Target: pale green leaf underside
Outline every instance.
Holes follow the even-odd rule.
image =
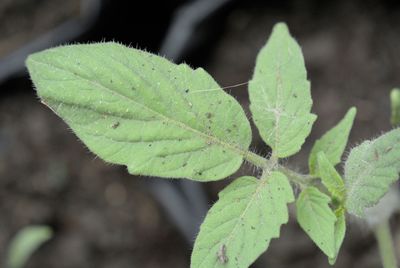
[[[235,99],[224,92],[208,73],[201,68],[194,70],[184,64],[176,65],[161,57],[115,43],[97,43],[95,44],[65,46],[47,50],[30,56],[27,61],[27,65],[38,94],[47,105],[63,118],[77,135],[93,152],[106,161],[113,163],[127,165],[129,172],[133,174],[150,175],[163,177],[186,178],[202,181],[222,179],[236,171],[240,166],[251,140],[251,130],[244,112]]]
[[[394,126],[399,126],[400,124],[400,89],[398,88],[394,88],[391,92],[390,96],[391,102],[391,124]]]
[[[310,133],[313,123],[316,119],[316,115],[310,113],[312,102],[310,91],[310,84],[307,77],[304,61],[301,49],[297,43],[290,35],[287,27],[284,23],[280,23],[275,26],[267,43],[262,49],[258,55],[254,73],[249,85],[250,107],[254,121],[263,139],[272,149],[275,156],[282,158],[292,155],[299,151],[306,138]]]
[[[51,229],[47,226],[37,225],[39,226],[30,226],[26,227],[18,232],[11,242],[8,251],[7,263],[7,267],[12,268],[21,268],[25,265],[29,258],[40,246],[51,238],[53,233]]]
[[[341,158],[346,146],[356,113],[356,108],[352,107],[346,114],[344,118],[334,127],[324,134],[320,139],[316,141],[311,151],[309,159],[309,166],[310,174],[318,174],[317,165],[317,156],[318,152],[323,151],[330,162],[334,166],[341,162]]]
[[[318,152],[318,170],[323,184],[334,197],[341,201],[345,199],[345,186],[343,181],[341,177],[327,157],[323,151]]]
[[[240,268],[246,268],[257,259],[257,257],[267,249],[271,239],[279,237],[281,225],[288,222],[288,214],[287,203],[294,201],[292,189],[286,177],[282,174],[278,172],[273,172],[269,177],[264,180],[258,180],[253,177],[242,177],[237,179],[227,187],[220,194],[219,199],[210,210],[201,226],[200,231],[195,243],[191,261],[191,268],[231,267]]]
[[[365,141],[360,145],[352,149],[345,164],[345,183],[347,192],[346,207],[349,212],[360,217],[364,216],[365,209],[372,206],[378,202],[381,197],[387,192],[390,185],[397,180],[400,169],[400,128],[397,128],[371,141]]]
[[[296,202],[297,214],[297,220],[302,228],[322,251],[330,258],[335,258],[336,254],[335,239],[335,227],[336,217],[335,215],[329,206],[330,197],[321,192],[316,187],[309,187],[301,192]]]
[[[337,220],[335,224],[334,234],[335,242],[335,249],[336,249],[334,258],[329,258],[329,262],[332,266],[335,263],[342,244],[345,236],[346,230],[345,211],[344,209],[340,209],[335,213]]]

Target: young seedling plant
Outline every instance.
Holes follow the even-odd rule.
[[[219,200],[212,206],[200,228],[191,257],[191,267],[248,267],[267,249],[272,239],[279,237],[281,226],[288,222],[288,204],[295,202],[298,223],[301,227],[328,258],[330,263],[334,264],[345,235],[346,225],[346,212],[363,218],[366,209],[376,204],[398,177],[400,169],[400,129],[396,128],[372,140],[365,141],[351,150],[344,164],[344,174],[340,176],[335,167],[341,160],[356,113],[356,108],[350,108],[342,120],[315,142],[309,157],[309,174],[301,174],[283,165],[282,160],[299,152],[317,117],[311,112],[312,100],[301,48],[291,36],[285,23],[277,23],[268,41],[258,55],[253,76],[249,83],[250,110],[254,122],[263,140],[272,150],[271,156],[263,157],[249,150],[252,134],[249,122],[240,104],[222,89],[207,72],[200,68],[194,69],[185,64],[176,65],[162,57],[112,42],[63,46],[46,50],[29,56],[27,66],[37,92],[43,103],[60,116],[91,151],[107,162],[126,166],[130,174],[180,179],[185,178],[201,182],[221,180],[235,173],[245,160],[258,169],[257,175],[239,177],[219,193]],[[294,196],[293,185],[300,189],[299,196]]]

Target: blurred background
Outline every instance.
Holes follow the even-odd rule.
[[[168,1],[54,0],[0,0],[0,268],[5,265],[6,250],[13,236],[23,227],[34,224],[50,225],[55,235],[34,253],[26,267],[37,268],[72,268],[87,267],[110,268],[141,267],[146,268],[169,267],[189,267],[191,250],[199,225],[206,211],[217,198],[217,194],[229,181],[200,184],[130,176],[124,167],[109,165],[94,157],[59,118],[38,101],[24,66],[24,60],[29,53],[62,44],[79,42],[83,43],[113,40],[164,55],[177,63],[185,61],[194,67],[204,67],[222,87],[246,82],[250,79],[258,50],[262,47],[276,22],[285,21],[302,47],[311,83],[314,102],[313,110],[319,117],[302,152],[291,159],[290,164],[300,171],[307,172],[307,156],[313,141],[340,120],[351,105],[359,109],[349,143],[353,145],[390,129],[389,91],[400,84],[400,1],[385,1],[251,0],[172,0]],[[277,268],[296,267],[329,267],[326,259],[294,221],[294,214],[291,207],[291,221],[282,228],[280,240],[273,240],[267,252],[252,266]],[[335,267],[380,267],[380,261],[374,238],[365,224],[350,218],[347,236]],[[245,85],[227,89],[248,111],[248,98]],[[399,216],[392,219],[398,257],[400,248]],[[253,149],[264,154],[267,150],[254,128]],[[252,170],[245,166],[233,178]]]

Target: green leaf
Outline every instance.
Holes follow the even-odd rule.
[[[201,68],[194,70],[185,64],[176,65],[161,57],[115,43],[98,43],[94,44],[65,46],[47,50],[30,56],[27,61],[28,69],[42,101],[63,118],[76,134],[92,151],[107,162],[126,165],[131,174],[179,178],[190,178],[195,180],[204,181],[221,179],[235,172],[240,166],[251,140],[251,128],[243,110],[234,98],[224,92],[208,73]]]
[[[344,118],[334,127],[324,134],[320,139],[316,141],[311,151],[309,159],[309,164],[310,174],[318,174],[317,165],[317,154],[322,151],[324,152],[326,156],[333,166],[341,162],[341,158],[347,143],[348,139],[353,123],[356,113],[356,108],[352,107],[346,114]]]
[[[391,117],[391,124],[394,126],[399,126],[400,124],[400,89],[396,88],[394,88],[391,92],[390,98],[391,100],[391,112],[392,110]]]
[[[9,247],[8,252],[7,263],[8,263],[7,267],[12,268],[22,268],[28,260],[29,258],[40,246],[51,238],[53,234],[51,229],[47,226],[29,226],[19,231],[13,239]]]
[[[219,199],[213,206],[208,213],[200,229],[200,232],[195,242],[191,260],[191,268],[230,267],[247,267],[256,260],[256,258],[268,248],[271,239],[279,237],[281,225],[288,222],[288,212],[287,203],[294,201],[292,189],[287,179],[282,173],[276,172],[272,172],[268,178],[259,180],[253,177],[242,177],[237,179],[219,194]]]
[[[335,238],[334,231],[335,233],[335,227],[336,217],[335,215],[329,206],[329,202],[331,201],[330,197],[321,192],[316,187],[308,187],[301,192],[296,202],[297,214],[297,220],[302,228],[314,242],[328,257],[333,259],[336,255]]]
[[[400,128],[397,128],[371,141],[365,141],[360,145],[352,149],[345,164],[345,183],[347,192],[346,203],[346,209],[351,213],[360,217],[364,216],[365,209],[376,204],[380,199],[388,190],[390,185],[397,180],[400,169]]]
[[[345,236],[346,228],[345,214],[345,210],[344,208],[340,208],[335,211],[335,213],[337,220],[335,224],[334,233],[335,243],[336,253],[334,258],[329,258],[329,264],[334,265],[336,261],[339,252]]]
[[[310,91],[310,84],[307,77],[303,56],[300,48],[296,41],[290,36],[287,26],[283,23],[278,23],[274,28],[270,37],[267,43],[262,49],[258,55],[255,70],[252,79],[249,84],[250,109],[252,113],[254,122],[258,129],[262,138],[272,149],[275,156],[282,158],[292,155],[299,151],[306,138],[310,133],[313,123],[316,119],[316,115],[310,113],[312,102]]]
[[[318,168],[322,183],[326,187],[333,197],[339,200],[339,201],[343,201],[345,197],[345,186],[343,181],[341,177],[334,167],[328,159],[323,151],[318,152]]]

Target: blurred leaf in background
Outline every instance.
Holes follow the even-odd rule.
[[[18,232],[12,240],[8,250],[7,264],[7,268],[22,268],[26,263],[30,257],[41,245],[53,237],[53,232],[50,227],[42,225],[33,225],[24,228]]]

